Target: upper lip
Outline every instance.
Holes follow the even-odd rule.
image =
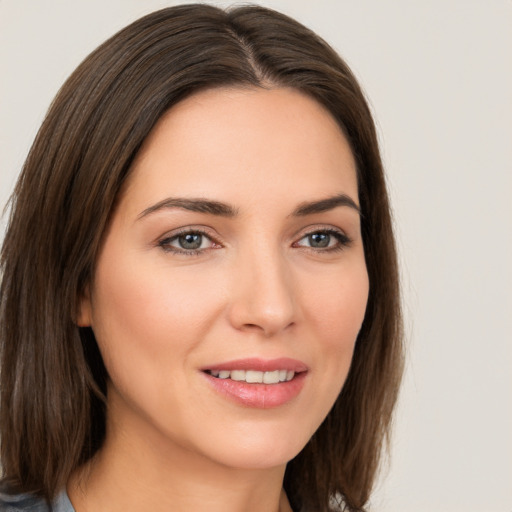
[[[308,369],[306,364],[298,360],[286,357],[281,358],[272,359],[254,358],[248,358],[233,360],[215,364],[202,368],[203,371],[210,370],[210,371],[237,370],[252,370],[265,372],[269,372],[279,370],[283,370],[292,371],[296,373],[307,371]]]

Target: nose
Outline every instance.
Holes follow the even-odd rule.
[[[286,261],[277,251],[273,253],[255,250],[237,261],[232,277],[232,291],[229,314],[231,324],[238,330],[259,333],[266,337],[271,337],[291,327],[296,322],[296,304],[291,273]]]

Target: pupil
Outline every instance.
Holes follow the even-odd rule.
[[[326,233],[314,233],[316,234],[309,235],[309,242],[311,247],[322,248],[328,247],[328,246],[330,242],[330,235]]]
[[[200,248],[202,241],[202,234],[193,234],[189,233],[181,236],[178,238],[179,244],[183,249],[192,249],[192,250]]]

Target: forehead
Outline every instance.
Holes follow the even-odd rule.
[[[166,195],[175,195],[197,197],[212,197],[234,203],[246,204],[255,198],[282,201],[291,195],[298,201],[307,200],[314,196],[325,197],[339,192],[351,194],[357,201],[357,184],[355,164],[349,144],[332,115],[316,101],[296,90],[285,88],[272,89],[252,88],[221,88],[197,93],[174,106],[162,117],[146,140],[133,165],[124,196],[141,207],[144,202],[155,201]]]

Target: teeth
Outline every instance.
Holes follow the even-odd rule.
[[[229,379],[236,381],[244,381],[248,383],[253,383],[276,384],[278,383],[292,380],[295,375],[295,371],[279,370],[263,372],[252,370],[234,370],[230,371],[226,370],[213,370],[209,372],[212,376],[222,379]]]
[[[281,371],[278,370],[270,372],[265,372],[263,375],[263,383],[268,384],[274,384],[279,382],[279,376],[280,372]]]
[[[242,370],[232,370],[231,373],[230,377],[232,380],[239,381],[245,381],[246,379],[246,371]]]
[[[262,383],[263,381],[263,372],[248,370],[250,371],[246,371],[245,380],[246,382],[251,383]]]

